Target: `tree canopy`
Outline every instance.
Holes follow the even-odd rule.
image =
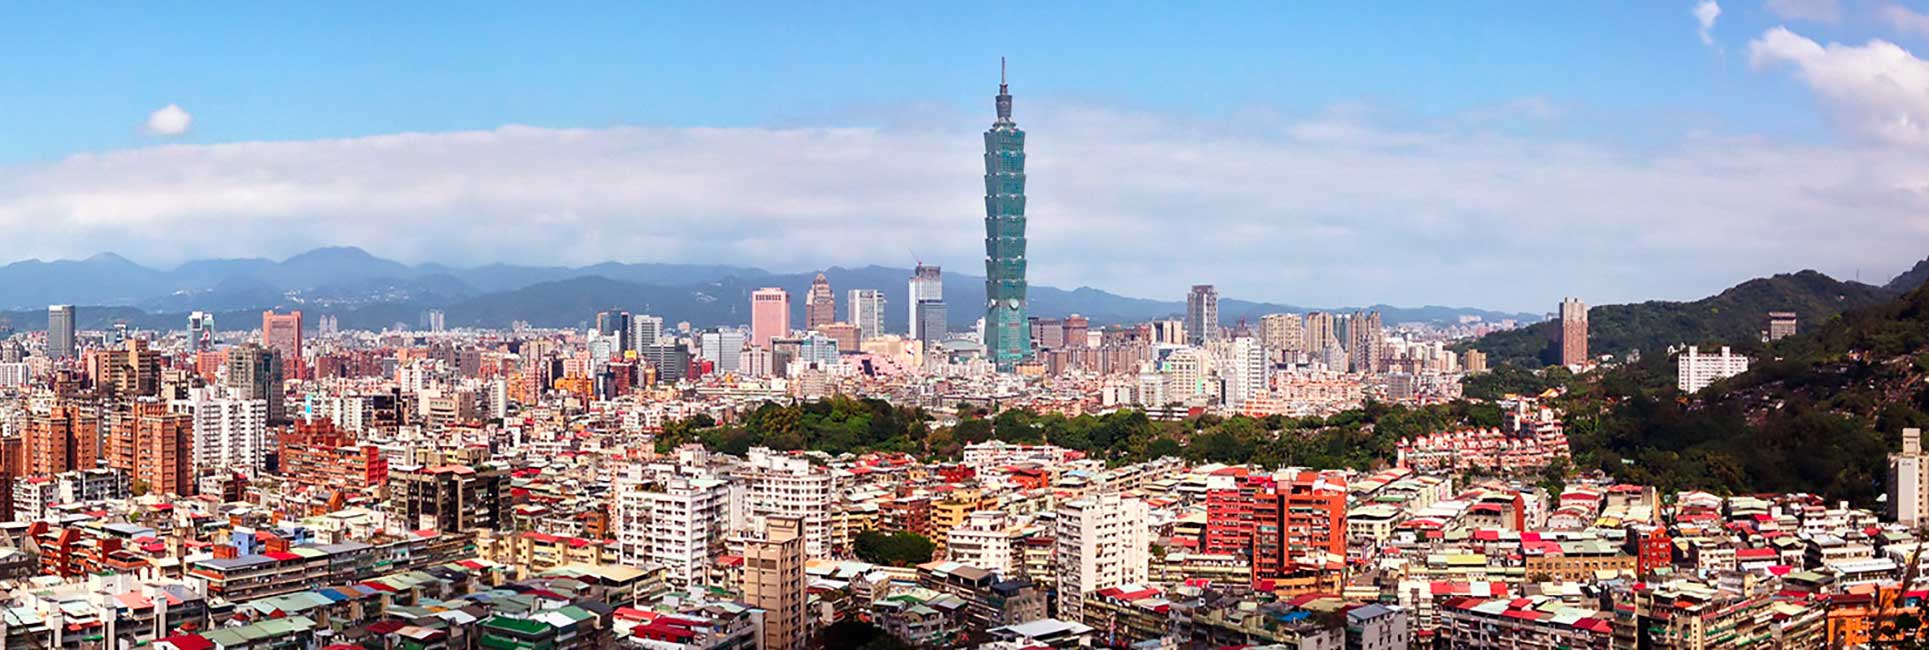
[[[905,531],[888,532],[880,531],[866,531],[859,534],[853,542],[853,553],[861,560],[875,564],[903,567],[909,567],[930,562],[935,551],[935,544],[924,536]]]

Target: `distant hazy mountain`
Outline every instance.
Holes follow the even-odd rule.
[[[1929,258],[1920,261],[1910,269],[1897,276],[1884,286],[1888,289],[1900,293],[1905,293],[1913,290],[1929,282]]]
[[[121,320],[140,327],[178,328],[183,313],[195,310],[213,311],[222,326],[242,327],[256,320],[264,308],[293,308],[336,315],[344,327],[377,328],[400,322],[414,324],[421,309],[443,309],[451,325],[501,326],[518,319],[545,326],[573,326],[589,320],[601,309],[626,309],[705,326],[745,323],[749,293],[764,285],[785,288],[793,295],[793,321],[802,323],[804,298],[816,272],[775,273],[755,268],[714,265],[607,262],[583,267],[487,265],[464,269],[438,264],[408,265],[374,256],[358,248],[329,246],[279,261],[258,258],[199,260],[165,270],[146,267],[109,253],[81,260],[25,261],[0,267],[0,305],[17,328],[43,327],[47,304],[81,304],[80,327],[102,327]],[[1154,300],[1122,296],[1086,286],[1069,290],[1033,285],[1030,296],[1030,313],[1051,318],[1079,313],[1100,324],[1180,316],[1184,300]],[[910,269],[868,266],[824,270],[837,294],[842,319],[849,289],[876,289],[886,296],[886,330],[903,330],[909,317],[905,297]],[[984,300],[983,277],[947,271],[943,288],[953,327],[964,328],[976,322]],[[1535,316],[1451,307],[1402,308],[1378,305],[1386,322],[1451,321],[1470,314],[1491,320]],[[1310,311],[1304,307],[1226,299],[1221,302],[1221,320],[1230,327],[1242,319],[1253,325],[1265,313]]]

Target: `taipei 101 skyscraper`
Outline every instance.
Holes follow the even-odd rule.
[[[1005,82],[1004,62],[1001,57],[1001,82],[996,101],[996,121],[985,134],[986,238],[986,307],[984,338],[985,353],[999,370],[1008,371],[1031,356],[1030,329],[1026,314],[1027,303],[1025,213],[1024,132],[1017,128],[1012,118],[1012,100]]]

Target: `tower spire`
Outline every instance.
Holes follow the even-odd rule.
[[[1009,93],[1006,75],[1006,59],[1000,56],[1000,77],[999,92],[996,98],[996,112],[999,124],[1011,124],[1011,97]]]

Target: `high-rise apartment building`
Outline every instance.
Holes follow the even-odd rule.
[[[1696,346],[1691,346],[1677,356],[1678,373],[1677,382],[1678,389],[1686,393],[1695,393],[1716,381],[1737,375],[1747,371],[1750,361],[1748,357],[1732,353],[1729,347],[1723,346],[1719,354],[1701,354]]]
[[[770,349],[771,339],[788,337],[790,333],[790,308],[788,292],[780,288],[768,287],[758,289],[751,294],[752,323],[751,344],[759,348]]]
[[[1343,561],[1347,551],[1347,486],[1312,471],[1303,471],[1295,477],[1259,494],[1253,505],[1253,535],[1252,566],[1254,579],[1287,577],[1300,563],[1310,564],[1328,560]]]
[[[410,529],[436,530],[450,533],[487,529],[503,529],[509,525],[509,493],[506,474],[500,469],[486,466],[445,465],[441,466],[398,466],[390,468],[387,483],[391,498],[392,516],[399,518],[401,525]]]
[[[857,327],[860,339],[865,340],[875,339],[883,333],[885,298],[881,291],[869,289],[852,289],[847,294],[847,317],[846,321]]]
[[[1235,409],[1244,407],[1256,397],[1264,395],[1270,390],[1270,373],[1271,365],[1265,349],[1257,340],[1250,337],[1237,337],[1231,343],[1229,365],[1226,373],[1225,402]]]
[[[1305,340],[1305,327],[1299,314],[1266,314],[1260,318],[1260,340],[1270,360],[1277,361],[1290,360],[1290,357],[1306,349]]]
[[[446,314],[440,309],[426,309],[421,313],[418,325],[421,330],[433,333],[440,333],[446,331]]]
[[[814,465],[804,457],[787,455],[760,447],[749,450],[746,464],[739,468],[738,480],[743,483],[745,492],[743,499],[748,520],[755,521],[772,518],[797,518],[800,522],[806,552],[813,557],[827,556],[831,551],[830,528],[836,493],[836,479],[825,467]]]
[[[189,496],[195,494],[190,435],[193,423],[188,415],[171,411],[166,403],[146,398],[121,402],[121,408],[114,411],[108,437],[105,458],[109,467],[126,472],[135,486],[145,486],[145,491],[152,494]]]
[[[1213,285],[1193,285],[1187,296],[1185,326],[1188,345],[1201,346],[1207,341],[1219,339],[1218,293]]]
[[[50,359],[73,359],[77,351],[75,333],[75,310],[73,305],[52,305],[48,307],[47,354]]]
[[[660,565],[665,569],[664,580],[680,590],[705,585],[712,568],[712,559],[725,553],[726,522],[733,520],[729,482],[717,479],[677,477],[662,481],[644,480],[640,475],[617,480],[616,487],[614,526],[623,563],[632,566]]]
[[[908,283],[908,338],[916,340],[925,340],[925,335],[921,332],[920,305],[927,303],[943,304],[942,281],[941,267],[929,266],[919,263]]]
[[[625,311],[613,310],[600,311],[596,316],[595,329],[600,338],[612,342],[611,357],[620,357],[624,351],[634,349],[631,314]]]
[[[1487,355],[1479,350],[1475,349],[1470,349],[1465,352],[1464,358],[1463,369],[1468,373],[1476,373],[1488,371],[1488,364]]]
[[[1588,335],[1588,309],[1585,303],[1578,299],[1569,297],[1563,300],[1559,307],[1560,345],[1560,365],[1579,365],[1587,362],[1589,358]]]
[[[640,351],[639,357],[652,369],[656,372],[657,380],[664,382],[674,382],[687,378],[690,360],[688,347],[674,340],[664,340],[656,344],[643,347]]]
[[[292,484],[310,486],[322,486],[332,489],[360,490],[386,485],[389,473],[388,461],[379,448],[371,444],[358,444],[354,433],[340,429],[333,421],[320,419],[297,420],[290,429],[281,434],[276,446],[281,476]]]
[[[1324,352],[1327,347],[1338,344],[1334,314],[1322,312],[1310,312],[1304,316],[1304,335],[1302,341],[1307,351],[1317,353]]]
[[[1060,619],[1083,620],[1083,601],[1086,594],[1118,585],[1141,583],[1147,580],[1149,563],[1148,508],[1142,500],[1124,497],[1113,491],[1066,502],[1057,510],[1055,528],[1055,555],[1059,584],[1058,594]]]
[[[146,339],[129,339],[122,343],[119,349],[89,351],[88,364],[97,384],[117,397],[156,396],[160,386],[160,353],[150,348]]]
[[[1016,575],[1013,551],[1017,536],[1003,511],[995,510],[981,510],[970,513],[963,524],[949,529],[945,541],[944,547],[947,560],[976,567],[1007,577]]]
[[[742,331],[734,328],[705,331],[699,337],[700,358],[711,361],[717,373],[736,373],[742,370],[741,358],[745,343]]]
[[[301,310],[293,310],[287,314],[278,314],[271,310],[263,312],[262,331],[262,345],[279,352],[284,379],[297,379],[302,376],[303,362],[303,343],[302,314]]]
[[[1383,372],[1385,368],[1384,360],[1385,338],[1380,312],[1376,311],[1357,311],[1347,319],[1348,355],[1353,372],[1372,374]]]
[[[937,344],[943,341],[949,334],[947,305],[942,301],[926,301],[919,304],[915,310],[916,320],[917,339],[922,343],[927,354],[935,351]]]
[[[1184,345],[1187,339],[1187,333],[1184,321],[1178,320],[1165,319],[1150,322],[1151,336],[1154,342],[1161,345]]]
[[[806,603],[804,522],[794,517],[772,517],[767,519],[761,537],[745,544],[741,586],[746,603],[764,611],[761,640],[756,646],[761,650],[802,650],[810,634],[805,608]]]
[[[279,351],[252,344],[229,347],[226,352],[226,375],[223,383],[235,395],[244,399],[259,399],[266,403],[268,416],[271,423],[286,422],[286,405],[283,387],[283,361]]]
[[[1065,344],[1063,323],[1060,319],[1032,316],[1029,322],[1030,335],[1035,346],[1039,348],[1041,352],[1049,350],[1062,350]]]
[[[1889,471],[1887,479],[1887,507],[1894,520],[1912,530],[1929,523],[1929,455],[1925,455],[1921,443],[1921,430],[1917,428],[1904,428],[1900,453],[1889,454]]]
[[[212,397],[205,392],[198,391],[193,398],[170,401],[169,408],[174,412],[186,415],[191,419],[191,454],[193,469],[196,475],[206,470],[258,470],[262,468],[268,447],[268,412],[266,400],[234,397]]]
[[[836,321],[836,309],[834,292],[825,274],[820,272],[814,278],[807,296],[805,307],[805,329],[810,330],[817,330]]]
[[[1774,311],[1767,314],[1768,322],[1765,339],[1769,341],[1773,341],[1792,336],[1797,333],[1798,313],[1789,311]]]
[[[639,351],[647,346],[655,345],[663,333],[663,321],[661,317],[642,314],[636,314],[631,317],[630,349]]]
[[[997,117],[992,128],[985,132],[986,240],[986,310],[984,320],[984,347],[986,356],[999,370],[1010,370],[1019,362],[1031,357],[1031,340],[1027,315],[1027,259],[1024,131],[1017,128],[1012,118],[1012,99],[1004,79],[1001,60],[1001,84],[995,101]]]
[[[213,351],[215,343],[214,317],[211,313],[203,311],[195,311],[190,314],[187,325],[188,349],[193,352]]]
[[[97,412],[79,404],[61,401],[55,404],[45,413],[36,413],[30,419],[21,444],[26,457],[21,469],[26,475],[49,476],[64,472],[94,468],[101,456],[101,421]]]
[[[1066,349],[1080,349],[1089,347],[1089,340],[1090,326],[1089,319],[1079,314],[1074,313],[1066,317],[1063,321],[1063,339]]]

